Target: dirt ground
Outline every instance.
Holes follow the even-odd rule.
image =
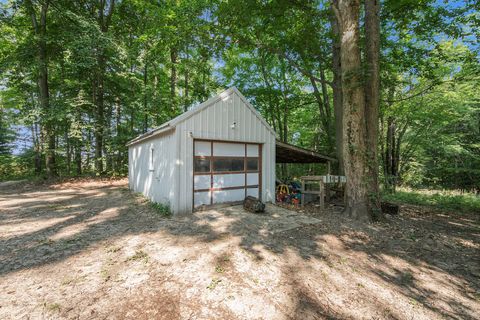
[[[417,207],[402,207],[400,215],[380,224],[359,224],[342,216],[339,209],[331,208],[321,213],[294,212],[270,204],[265,215],[255,215],[244,212],[240,206],[199,212],[190,217],[166,218],[160,215],[141,197],[130,192],[124,180],[111,181],[74,181],[51,185],[33,185],[25,183],[0,185],[0,319],[124,319],[459,319],[480,319],[480,214],[464,214],[457,212],[439,212]]]

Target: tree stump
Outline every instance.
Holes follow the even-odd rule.
[[[381,202],[381,209],[384,214],[397,215],[399,212],[399,205],[397,204],[392,203],[388,202]]]
[[[244,200],[243,205],[244,209],[250,212],[255,213],[263,213],[265,210],[265,204],[263,203],[258,199],[252,196],[247,196]]]

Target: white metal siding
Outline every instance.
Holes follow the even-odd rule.
[[[139,143],[133,145],[129,147],[129,187],[136,192],[140,192],[152,201],[170,205],[172,211],[176,212],[175,191],[176,180],[175,177],[175,169],[176,157],[175,142],[176,136],[172,130],[171,132],[151,138]],[[151,152],[153,148],[153,170],[150,170]]]
[[[177,213],[190,213],[193,209],[193,138],[205,139],[262,143],[262,200],[266,202],[274,202],[275,184],[275,136],[256,114],[247,107],[241,97],[232,91],[229,96],[219,100],[215,103],[177,124],[176,129],[178,159],[177,164],[178,183],[176,187]],[[230,127],[235,122],[235,128]]]

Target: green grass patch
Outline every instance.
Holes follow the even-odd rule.
[[[149,261],[149,257],[147,253],[142,250],[137,250],[134,255],[126,259],[128,260],[125,261],[132,261],[143,260],[145,264],[146,263]]]
[[[59,312],[61,309],[61,305],[57,303],[46,303],[45,301],[44,306],[48,311],[53,312]]]
[[[222,281],[221,279],[213,278],[210,283],[207,287],[207,289],[211,290],[215,289],[216,286]]]
[[[155,212],[162,216],[170,216],[171,214],[170,206],[165,204],[160,203],[150,202],[150,206],[155,210]]]
[[[386,193],[382,195],[383,200],[401,204],[402,203],[416,205],[429,206],[437,209],[461,212],[465,212],[480,213],[480,197],[477,196],[471,193],[462,193],[454,190],[450,191],[428,190],[401,189],[393,194],[388,194]]]

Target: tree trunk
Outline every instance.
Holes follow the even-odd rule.
[[[144,73],[144,116],[143,133],[146,133],[148,130],[148,95],[147,91],[148,73],[148,62],[146,58],[145,60]]]
[[[389,191],[394,192],[395,188],[395,158],[395,154],[396,146],[395,139],[396,125],[392,116],[387,119],[387,133],[386,138],[385,171],[385,182],[386,187]]]
[[[105,113],[104,98],[104,81],[106,69],[106,55],[103,48],[99,46],[97,56],[96,92],[95,98],[96,112],[95,137],[95,167],[97,174],[103,174],[104,170],[103,163],[104,136],[105,118],[104,111]],[[115,4],[115,0],[100,0],[99,2],[97,22],[102,33],[107,34]]]
[[[184,105],[184,112],[188,111],[189,101],[189,73],[188,68],[185,72],[184,84],[185,88]]]
[[[47,23],[47,15],[49,4],[48,0],[41,3],[39,22],[31,0],[27,0],[25,4],[31,17],[33,29],[38,39],[37,45],[38,73],[37,84],[38,82],[40,106],[44,113],[42,121],[46,144],[46,155],[45,159],[46,163],[46,172],[48,177],[52,177],[57,175],[57,172],[55,162],[55,130],[54,121],[51,119],[52,115],[50,108],[48,78],[48,65],[47,46],[46,35],[47,31],[46,27]]]
[[[189,59],[189,54],[188,50],[189,48],[187,44],[185,51],[186,51],[185,69],[184,80],[184,108],[183,108],[185,113],[188,109],[189,103],[189,67],[188,63]]]
[[[99,70],[98,70],[96,82],[96,94],[95,101],[96,107],[95,140],[95,169],[97,174],[103,174],[104,171],[103,166],[103,157],[104,123],[105,123],[104,116],[104,83],[105,61],[103,55],[103,53],[99,53],[97,60]]]
[[[340,37],[340,32],[338,23],[333,12],[331,13],[331,26],[333,35],[332,48],[332,59],[333,81],[332,87],[333,91],[333,100],[335,120],[335,130],[336,152],[338,163],[338,174],[342,175],[344,174],[343,147],[343,111],[341,74]],[[338,6],[338,0],[332,0],[334,6]]]
[[[331,116],[329,110],[328,112],[329,104],[325,100],[329,98],[324,93],[321,95],[319,91],[315,80],[313,77],[309,77],[312,86],[314,90],[314,95],[316,99],[317,103],[319,107],[319,111],[321,119],[322,126],[324,131],[328,147],[328,151],[333,151],[333,143],[331,135],[331,126],[330,121]],[[323,94],[323,99],[321,98]]]
[[[105,160],[105,171],[109,174],[111,174],[113,170],[112,143],[113,138],[112,131],[111,123],[112,121],[112,115],[113,109],[112,104],[109,104],[107,109],[106,110],[106,116],[105,118],[106,128],[104,131],[104,137],[103,152]]]
[[[329,134],[331,134],[331,124],[330,126],[331,120],[331,110],[330,101],[327,88],[326,81],[325,70],[321,66],[320,71],[321,86],[323,99],[326,114],[329,124],[328,131],[329,129]]]
[[[36,122],[34,122],[31,127],[34,151],[35,156],[34,157],[34,161],[35,173],[40,174],[42,170],[42,160],[41,155],[40,144],[38,136],[38,126]]]
[[[82,166],[81,159],[82,161],[81,154],[81,147],[80,143],[76,142],[78,143],[75,146],[75,159],[76,173],[77,175],[81,175],[82,171]]]
[[[177,72],[176,68],[177,60],[177,52],[175,48],[171,48],[170,53],[171,64],[170,85],[171,107],[172,113],[174,116],[177,112],[176,97],[176,92]]]
[[[70,175],[71,171],[71,163],[72,157],[71,148],[70,137],[69,139],[68,129],[66,129],[64,134],[64,138],[66,143],[66,148],[65,146],[66,152],[67,171],[67,175]]]
[[[343,110],[344,168],[347,180],[346,185],[346,213],[356,219],[370,221],[371,217],[368,210],[368,190],[366,172],[367,167],[365,153],[366,149],[365,114],[365,93],[363,83],[361,57],[359,45],[360,34],[359,29],[359,21],[360,5],[359,0],[338,0],[338,6],[333,5],[340,28],[340,35],[341,53]]]
[[[369,210],[372,215],[374,220],[379,220],[383,218],[381,210],[379,186],[378,143],[379,110],[380,98],[380,75],[379,71],[380,51],[380,18],[379,20],[380,5],[379,0],[367,0],[364,2],[365,10],[365,60],[366,64],[365,85],[365,110],[367,153],[366,151],[367,161],[368,192],[369,194]]]

